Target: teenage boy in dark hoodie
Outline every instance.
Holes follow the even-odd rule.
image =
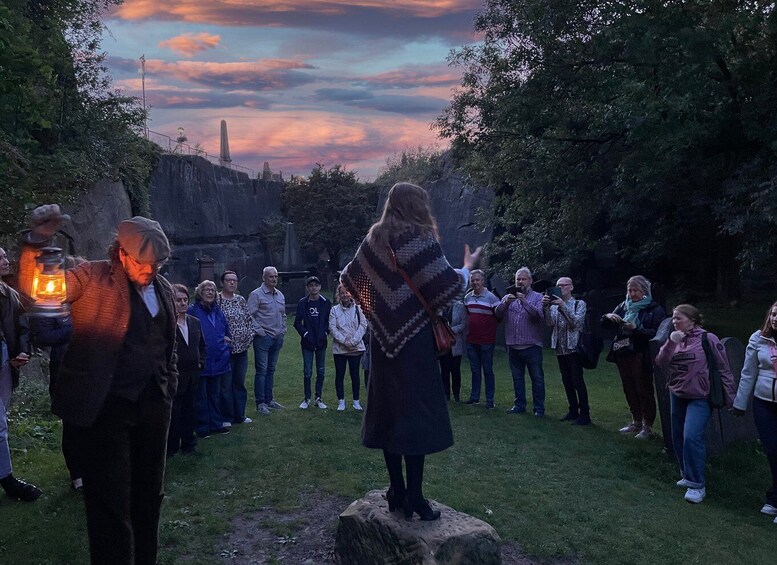
[[[331,302],[325,297],[320,294],[321,286],[319,278],[315,276],[306,278],[306,286],[308,295],[300,300],[297,306],[294,327],[301,337],[301,344],[303,359],[304,398],[299,407],[306,410],[311,404],[311,383],[313,360],[315,356],[317,378],[316,379],[314,404],[321,409],[328,408],[321,400],[323,383],[325,376],[325,360]]]

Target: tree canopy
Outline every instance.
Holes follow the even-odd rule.
[[[775,245],[767,235],[777,221],[772,211],[775,193],[775,151],[777,147],[777,19],[771,2],[694,1],[690,2],[570,0],[488,0],[474,27],[485,38],[481,44],[458,49],[450,59],[465,70],[462,85],[436,125],[475,174],[496,188],[495,235],[490,255],[510,269],[522,263],[550,273],[571,272],[579,275],[604,249],[625,269],[636,269],[669,283],[734,293],[737,289],[737,266],[752,266],[771,254]]]
[[[296,232],[303,247],[327,253],[330,268],[334,270],[340,268],[339,261],[341,252],[356,248],[367,232],[374,219],[377,202],[377,191],[374,185],[359,183],[355,172],[345,170],[340,164],[327,169],[320,164],[312,171],[308,181],[301,183],[289,183],[285,185],[282,195],[283,208],[287,217],[294,223]]]
[[[155,149],[138,135],[143,125],[144,113],[135,99],[113,91],[103,65],[104,55],[99,49],[103,25],[100,20],[101,13],[122,0],[0,0],[0,191],[3,195],[4,210],[0,217],[0,233],[14,232],[23,223],[25,204],[47,201],[66,202],[72,200],[97,180],[104,178],[120,178],[127,183],[137,211],[144,211],[145,182],[154,164]]]

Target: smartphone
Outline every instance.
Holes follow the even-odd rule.
[[[546,295],[550,297],[552,299],[551,300],[555,298],[561,298],[562,294],[561,288],[557,286],[553,286],[546,289]]]
[[[510,294],[517,295],[520,291],[519,287],[515,285],[511,285],[506,288],[506,294]]]

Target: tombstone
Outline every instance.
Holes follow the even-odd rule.
[[[279,280],[278,287],[284,295],[286,299],[286,310],[295,310],[298,301],[306,295],[305,280],[310,271],[304,269],[301,250],[299,245],[293,223],[289,222],[286,226],[283,254],[281,263],[278,267]]]
[[[215,260],[211,257],[207,255],[203,255],[201,258],[197,259],[198,267],[198,283],[207,280],[215,281],[215,273],[214,266]]]
[[[726,409],[720,410],[713,410],[705,434],[708,456],[722,455],[727,446],[739,441],[752,441],[758,438],[751,412],[753,408],[748,408],[746,415],[742,417],[732,416]],[[667,453],[674,458],[674,451],[671,439],[670,393],[666,386],[668,374],[664,370],[654,365],[654,380],[659,411],[661,419],[664,444]],[[722,340],[734,379],[736,389],[740,379],[745,349],[742,343],[735,338],[728,337]],[[650,351],[654,360],[660,348],[667,339],[672,327],[670,319],[666,319],[660,326],[656,336],[650,343]]]

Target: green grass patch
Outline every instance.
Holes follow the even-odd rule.
[[[425,495],[491,523],[503,539],[518,542],[529,555],[543,559],[568,558],[587,563],[772,563],[777,547],[776,525],[758,512],[769,477],[767,462],[755,444],[740,445],[708,464],[708,498],[699,506],[682,501],[683,490],[675,486],[678,467],[663,454],[661,440],[638,442],[615,431],[630,419],[614,366],[603,361],[599,369],[587,373],[594,425],[582,429],[557,420],[566,412],[566,403],[555,357],[545,350],[546,419],[506,414],[514,395],[504,350],[496,353],[497,410],[451,403],[450,410],[456,444],[451,449],[427,458]],[[360,447],[360,412],[337,412],[334,391],[334,366],[329,356],[324,394],[329,410],[296,408],[302,399],[302,361],[296,333],[291,329],[280,357],[276,379],[276,397],[287,409],[262,417],[255,413],[250,390],[248,413],[255,423],[234,427],[231,434],[200,440],[196,457],[175,456],[169,463],[160,537],[160,563],[210,563],[231,557],[222,545],[233,518],[271,507],[277,512],[259,522],[280,539],[292,538],[298,522],[281,518],[277,514],[305,507],[315,491],[356,499],[369,490],[388,485],[381,452]],[[71,492],[59,445],[60,423],[47,413],[49,397],[44,385],[25,383],[17,392],[12,412],[11,439],[16,474],[41,486],[46,494],[34,504],[21,504],[0,496],[0,563],[29,564],[87,563],[85,520],[80,496]],[[751,330],[759,325],[766,306],[752,309],[752,317],[733,324]],[[468,367],[465,360],[463,398],[469,393]],[[253,367],[249,364],[248,385],[252,389]],[[704,309],[711,320],[718,313]]]

